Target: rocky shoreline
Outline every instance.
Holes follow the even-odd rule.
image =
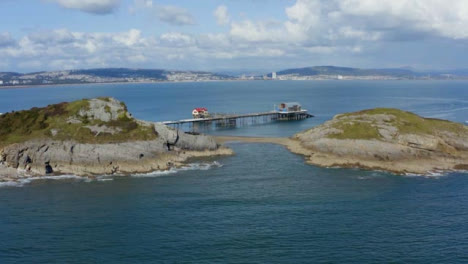
[[[186,133],[158,123],[153,123],[135,119],[128,113],[124,104],[112,98],[99,98],[69,103],[65,103],[13,113],[0,116],[0,123],[4,127],[0,131],[0,182],[9,182],[31,177],[40,177],[46,175],[71,175],[92,177],[98,175],[127,175],[157,171],[163,171],[184,166],[189,158],[232,155],[234,151],[222,145],[227,142],[234,141],[281,144],[292,152],[305,156],[307,163],[324,167],[339,167],[389,171],[398,174],[426,174],[436,171],[468,170],[468,127],[462,124],[441,120],[423,118],[411,113],[395,109],[374,109],[338,115],[321,125],[299,133],[290,138],[272,138],[195,135]]]
[[[283,145],[292,152],[304,156],[307,163],[323,167],[357,168],[371,170],[380,170],[402,175],[406,174],[427,175],[434,172],[463,171],[468,170],[468,126],[443,120],[423,118],[411,113],[395,109],[373,109],[359,112],[337,115],[331,120],[321,125],[299,133],[290,138],[221,137],[216,138],[219,143],[234,141],[257,143],[270,143]]]
[[[60,117],[66,119],[65,128],[47,127],[36,136],[30,137],[33,132],[29,131],[25,135],[28,140],[6,144],[0,147],[0,182],[11,181],[32,177],[69,174],[80,176],[109,175],[115,174],[124,175],[162,171],[183,166],[189,158],[208,157],[223,155],[231,155],[233,151],[216,143],[213,137],[205,135],[194,135],[185,133],[160,124],[133,119],[122,103],[114,99],[90,99],[85,108],[76,109],[76,113]],[[60,129],[67,130],[67,134],[77,133],[71,138],[62,139]],[[16,137],[4,137],[4,142]],[[77,126],[70,130],[68,126]],[[18,114],[18,118],[22,118],[22,114]],[[42,118],[34,116],[35,120]],[[44,132],[49,134],[43,137]],[[71,109],[70,105],[66,106]]]

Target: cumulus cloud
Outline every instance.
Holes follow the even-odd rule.
[[[176,32],[172,32],[170,33],[166,33],[161,35],[160,38],[161,43],[165,46],[174,47],[185,47],[192,46],[194,43],[194,39],[190,36],[189,35]]]
[[[213,14],[215,16],[217,23],[217,24],[222,26],[227,25],[230,21],[230,16],[229,16],[227,7],[223,5],[219,5],[215,10]]]
[[[441,1],[437,0],[408,0],[386,1],[382,2],[358,0],[346,0],[339,3],[339,8],[343,14],[364,19],[369,22],[379,22],[373,26],[375,27],[389,30],[403,28],[408,28],[417,31],[431,32],[440,36],[457,39],[468,38],[468,6],[468,2],[464,0]]]
[[[61,6],[68,9],[74,9],[89,13],[96,14],[107,14],[111,13],[119,7],[121,0],[52,0],[57,3]]]
[[[276,63],[281,67],[285,67],[282,63],[294,63],[305,65],[325,63],[330,64],[346,61],[355,62],[383,59],[393,61],[419,54],[415,61],[426,59],[425,50],[446,49],[444,45],[451,45],[454,51],[461,51],[456,47],[463,47],[468,36],[468,2],[464,0],[451,0],[450,5],[437,0],[394,0],[390,1],[352,0],[296,0],[284,8],[285,18],[281,20],[256,20],[251,17],[234,18],[229,16],[228,8],[223,5],[217,7],[213,13],[218,25],[223,26],[224,32],[193,34],[179,32],[173,28],[168,32],[163,32],[159,35],[145,34],[138,29],[112,33],[78,32],[61,29],[37,32],[15,39],[8,33],[0,33],[0,54],[3,63],[29,62],[17,66],[38,65],[32,62],[43,62],[42,67],[69,67],[78,68],[116,66],[131,67],[158,67],[173,68],[198,66],[204,64],[211,66],[220,60],[230,66],[235,60],[245,66],[247,61],[254,67],[260,63]],[[195,20],[188,10],[180,7],[160,5],[150,0],[134,0],[130,12],[136,14],[140,12],[171,25],[194,25]],[[86,3],[97,2],[117,3],[116,7],[120,1],[62,1],[81,10]]]
[[[165,5],[164,6],[160,6],[156,7],[156,14],[160,21],[173,25],[181,26],[186,25],[193,25],[195,24],[195,20],[194,18],[187,9],[175,6]]]
[[[37,33],[32,33],[23,37],[15,47],[3,48],[0,47],[0,56],[15,58],[19,60],[17,67],[24,68],[29,67],[31,70],[35,64],[30,62],[36,61],[45,62],[42,66],[46,68],[51,67],[62,66],[69,65],[65,68],[74,67],[99,67],[112,65],[117,62],[123,63],[127,62],[131,64],[141,60],[144,55],[145,48],[150,47],[150,39],[142,38],[139,30],[133,29],[124,32],[110,33],[96,33],[74,32],[63,29],[58,30],[44,31]],[[25,63],[21,63],[21,58],[24,58]]]
[[[134,15],[140,12],[149,16],[157,18],[160,21],[172,25],[176,26],[195,25],[196,21],[192,14],[188,11],[190,10],[178,6],[170,5],[161,5],[156,3],[151,0],[133,0],[133,4],[129,8],[129,13]]]

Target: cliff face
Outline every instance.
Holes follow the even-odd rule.
[[[468,169],[468,126],[443,120],[423,118],[411,113],[395,109],[379,108],[352,113],[337,115],[331,120],[315,128],[296,134],[293,138],[297,140],[304,149],[309,158],[310,163],[325,166],[361,167],[365,168],[379,169],[401,173],[426,173],[430,171],[441,170]]]
[[[188,158],[194,156],[205,156],[221,154],[230,154],[229,150],[220,148],[211,137],[203,135],[194,135],[186,134],[163,125],[137,120],[131,117],[124,104],[112,98],[99,98],[55,105],[13,113],[9,113],[0,117],[0,126],[8,124],[8,129],[2,129],[0,133],[0,162],[5,167],[17,169],[33,175],[42,175],[47,172],[82,175],[123,173],[144,172],[166,169],[170,167],[179,165]]]

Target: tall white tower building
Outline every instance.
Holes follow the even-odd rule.
[[[272,79],[276,79],[277,77],[277,76],[276,72],[272,72]]]

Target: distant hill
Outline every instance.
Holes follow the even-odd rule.
[[[406,68],[393,68],[371,69],[366,69],[346,67],[328,66],[312,66],[314,67],[295,68],[278,71],[276,74],[278,79],[293,80],[316,79],[468,79],[468,70],[458,70],[436,71],[417,71]],[[273,74],[266,75],[271,78]]]
[[[127,82],[131,83],[146,82],[178,82],[187,81],[191,82],[202,81],[245,80],[255,80],[272,79],[272,73],[264,75],[252,72],[247,73],[235,72],[225,72],[221,73],[198,71],[185,71],[158,69],[105,68],[98,68],[96,69],[84,69],[42,72],[25,73],[7,72],[0,72],[0,86],[38,85],[49,84],[74,84],[97,83],[108,83]],[[277,79],[284,80],[319,80],[326,79],[351,80],[355,79],[368,80],[427,79],[468,79],[468,70],[464,69],[459,70],[433,71],[421,72],[406,68],[366,69],[346,67],[328,66],[315,66],[309,67],[288,69],[276,72]]]
[[[277,75],[279,75],[313,76],[323,75],[326,76],[336,75],[347,76],[386,76],[407,78],[411,78],[417,76],[421,76],[421,73],[417,73],[408,69],[393,68],[387,69],[365,69],[345,67],[329,66],[315,66],[311,67],[288,69],[277,72]]]
[[[96,69],[74,70],[70,71],[70,75],[87,75],[106,78],[152,78],[156,79],[165,80],[166,79],[165,70],[157,69],[139,69],[117,68],[103,68],[101,69]]]
[[[118,68],[100,68],[98,69],[86,69],[58,71],[26,73],[26,74],[11,72],[0,72],[0,85],[6,86],[23,85],[58,84],[102,83],[123,82],[149,82],[172,81],[200,81],[223,80],[234,79],[228,75],[208,72],[196,71],[175,71],[159,69],[140,69]]]

